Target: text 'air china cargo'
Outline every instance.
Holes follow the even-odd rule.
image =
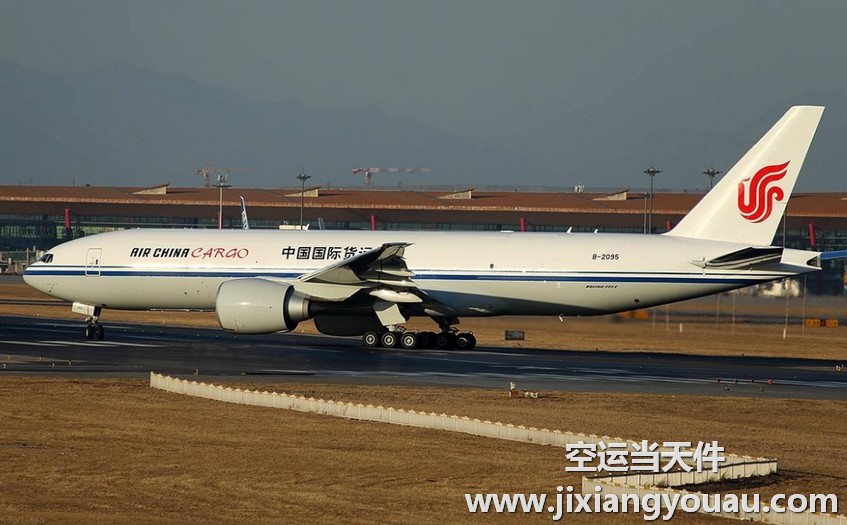
[[[455,232],[236,230],[162,230],[140,229],[111,232],[74,240],[55,247],[24,272],[26,283],[52,296],[72,302],[74,311],[88,316],[86,337],[103,339],[103,326],[98,322],[103,309],[146,310],[214,310],[223,330],[251,334],[291,331],[302,321],[312,318],[320,333],[344,336],[361,336],[364,346],[405,347],[474,348],[475,336],[455,328],[461,317],[512,315],[552,316],[590,316],[639,309],[722,292],[819,270],[821,253],[772,246],[772,242],[821,117],[823,107],[793,106],[737,163],[676,227],[662,235],[498,232]],[[402,326],[411,316],[428,316],[438,325],[438,333],[405,331]]]

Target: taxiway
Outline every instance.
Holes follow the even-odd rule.
[[[142,376],[154,371],[173,375],[261,379],[265,382],[315,381],[396,384],[403,383],[508,388],[510,381],[530,390],[597,391],[706,395],[730,395],[830,399],[847,399],[847,372],[836,371],[834,363],[819,360],[751,357],[713,357],[655,353],[566,351],[483,347],[468,351],[362,349],[357,339],[295,334],[256,336],[235,335],[215,330],[134,324],[108,324],[106,341],[87,341],[82,336],[81,322],[13,317],[0,317],[0,374],[52,374],[109,377]]]

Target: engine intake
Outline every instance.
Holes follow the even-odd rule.
[[[220,285],[217,293],[215,307],[218,320],[224,330],[250,334],[264,334],[282,331],[291,331],[302,321],[312,317],[310,299],[291,285],[258,278],[245,278],[227,281]]]

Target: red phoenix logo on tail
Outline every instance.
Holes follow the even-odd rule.
[[[742,217],[751,222],[758,223],[765,221],[772,214],[774,201],[782,201],[785,195],[783,189],[774,184],[785,177],[789,161],[783,164],[766,166],[762,168],[753,176],[742,180],[738,185],[738,207]],[[745,184],[749,181],[749,186]]]

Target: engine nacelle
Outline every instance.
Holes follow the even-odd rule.
[[[251,334],[262,334],[293,330],[299,322],[312,317],[309,298],[290,285],[259,278],[246,278],[227,281],[220,285],[216,298],[216,312],[220,325],[224,330]]]

